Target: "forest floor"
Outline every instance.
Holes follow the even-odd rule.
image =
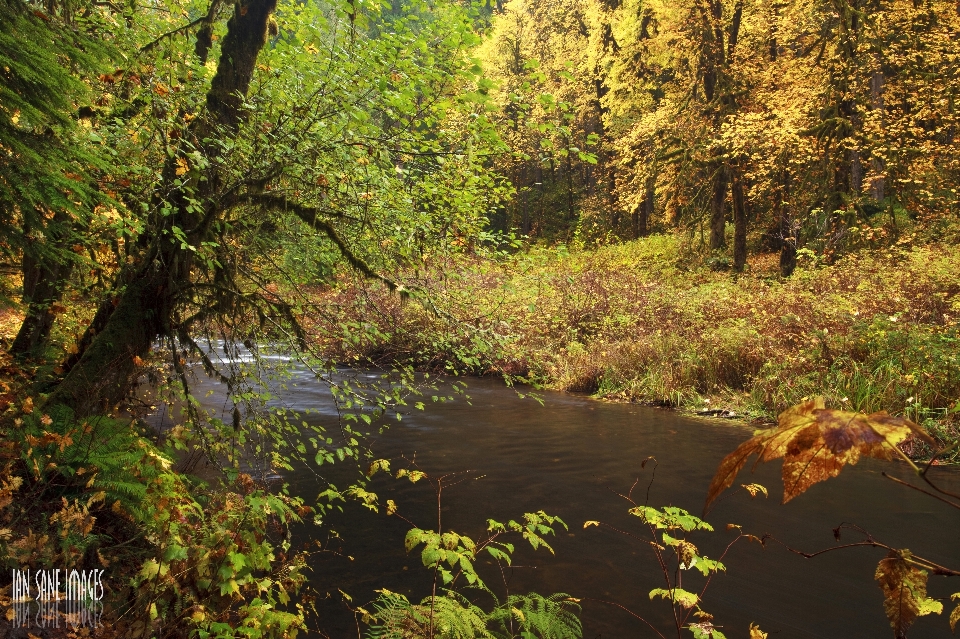
[[[315,293],[322,306],[337,311],[317,317],[312,331],[325,350],[343,361],[366,358],[382,364],[401,362],[427,369],[453,368],[467,374],[500,374],[544,388],[589,393],[598,398],[674,407],[693,412],[768,421],[790,405],[821,394],[832,407],[869,412],[884,410],[920,421],[942,443],[958,439],[960,387],[960,247],[900,245],[848,255],[832,264],[804,260],[790,278],[779,277],[777,254],[754,255],[745,274],[711,270],[704,261],[683,257],[691,254],[677,236],[658,235],[627,243],[580,251],[537,248],[496,260],[456,258],[403,278],[416,284],[408,300],[360,278]],[[363,327],[362,339],[343,340],[345,326]],[[928,452],[919,441],[910,452],[919,458]]]

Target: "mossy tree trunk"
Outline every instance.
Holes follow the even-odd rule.
[[[25,316],[17,335],[10,348],[11,354],[18,358],[42,355],[47,345],[56,315],[55,306],[61,300],[64,288],[72,270],[73,264],[49,256],[37,255],[25,250],[22,259],[23,285],[23,301],[26,306]]]
[[[79,416],[88,415],[121,402],[129,392],[137,369],[138,359],[146,355],[158,337],[172,335],[185,327],[172,326],[173,313],[182,292],[190,286],[193,252],[168,232],[174,226],[185,230],[189,244],[195,246],[206,240],[224,205],[218,191],[219,179],[215,172],[205,180],[191,182],[189,194],[185,188],[175,186],[177,160],[184,156],[178,154],[169,159],[163,173],[165,184],[156,192],[171,194],[165,199],[175,207],[173,215],[152,220],[150,246],[141,262],[133,266],[124,286],[97,316],[102,329],[88,330],[89,344],[48,399],[48,403],[68,406]],[[252,0],[244,6],[236,5],[223,41],[217,71],[207,95],[207,116],[194,121],[190,134],[198,148],[203,150],[202,139],[234,135],[244,116],[242,104],[249,87],[259,54],[266,42],[269,19],[276,6],[276,0]],[[202,211],[187,208],[188,196],[203,203]]]

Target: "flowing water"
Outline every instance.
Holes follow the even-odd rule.
[[[478,559],[478,569],[496,593],[563,592],[582,599],[584,638],[655,637],[654,632],[609,601],[633,610],[671,636],[668,606],[648,598],[649,591],[665,584],[649,545],[606,528],[582,528],[586,520],[599,520],[644,538],[649,535],[638,519],[627,514],[630,504],[615,493],[626,493],[639,477],[632,497],[655,506],[675,505],[700,515],[710,479],[722,457],[750,435],[750,429],[728,422],[691,419],[666,411],[544,391],[542,405],[492,380],[472,379],[467,386],[471,400],[427,405],[374,439],[378,457],[414,459],[430,475],[468,471],[464,481],[444,489],[440,505],[443,528],[482,539],[487,517],[505,521],[539,509],[560,517],[570,526],[548,539],[557,555],[518,546],[514,567],[501,574],[494,564]],[[953,568],[960,567],[960,511],[882,478],[882,469],[909,479],[905,465],[866,460],[782,506],[779,461],[741,474],[740,481],[765,484],[771,496],[752,499],[743,491],[719,501],[707,518],[717,530],[694,537],[702,553],[716,559],[734,534],[724,528],[732,522],[757,535],[768,533],[799,550],[815,551],[835,545],[832,529],[844,522],[856,523],[881,541]],[[733,548],[724,561],[728,569],[713,580],[702,604],[728,638],[745,637],[752,621],[776,639],[887,637],[893,635],[882,611],[882,595],[872,576],[885,551],[875,548],[854,548],[805,559],[772,542],[765,547],[744,541]],[[312,577],[319,591],[332,597],[318,602],[329,637],[358,636],[354,619],[341,602],[337,588],[350,593],[356,606],[372,599],[376,588],[387,588],[416,600],[428,594],[432,575],[420,565],[419,552],[405,554],[402,541],[409,526],[403,520],[349,504],[329,521],[344,537],[336,552],[315,555]],[[371,485],[382,501],[395,499],[401,513],[421,528],[436,527],[438,502],[428,482],[413,484],[380,475]],[[320,411],[307,419],[329,420],[333,408],[330,396],[303,373],[283,394],[284,405]],[[947,617],[952,606],[945,600],[945,615],[920,618],[911,637],[950,638]],[[311,472],[300,472],[283,478],[310,503],[319,486]],[[930,596],[943,597],[960,590],[960,578],[932,577],[929,586]],[[960,471],[938,467],[933,474],[944,488],[960,492]],[[299,541],[318,533],[318,528],[306,524],[295,531]],[[651,485],[652,464],[640,465],[650,455],[657,459],[656,476]],[[860,540],[854,532],[846,531],[842,542]],[[698,590],[703,579],[694,578],[691,590]]]

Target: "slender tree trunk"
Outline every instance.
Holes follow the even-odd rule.
[[[882,175],[885,168],[883,160],[875,156],[871,158],[871,165],[873,170],[877,175],[870,181],[870,193],[872,198],[877,201],[883,200],[885,196],[885,187],[886,179]],[[870,86],[871,90],[872,106],[875,110],[879,110],[881,114],[881,119],[883,118],[884,106],[883,94],[884,82],[884,74],[881,69],[877,69],[871,78]]]
[[[170,326],[181,289],[189,285],[192,251],[159,232],[167,223],[191,230],[188,239],[195,244],[204,240],[215,217],[218,181],[217,175],[208,175],[206,181],[194,183],[193,197],[204,203],[204,211],[197,213],[186,209],[187,195],[173,185],[177,157],[171,157],[163,170],[164,179],[168,184],[157,192],[171,193],[169,200],[177,206],[177,212],[167,220],[154,220],[156,233],[143,261],[133,269],[133,275],[115,301],[115,307],[101,330],[96,332],[89,345],[48,399],[48,405],[63,405],[73,410],[77,416],[84,416],[120,403],[129,392],[140,358],[146,355],[154,341],[160,336],[173,334],[178,327]],[[207,116],[194,121],[190,133],[195,140],[233,135],[244,117],[242,104],[252,78],[258,56],[266,42],[268,21],[276,6],[276,0],[251,0],[245,6],[236,5],[222,43],[218,67],[207,96]]]
[[[734,171],[731,185],[735,231],[734,236],[734,248],[733,252],[734,268],[735,272],[742,272],[746,264],[747,252],[747,212],[742,177],[738,171]]]
[[[36,251],[31,247],[26,247],[23,252],[22,263],[23,290],[22,301],[27,306],[24,320],[10,349],[11,354],[18,358],[42,355],[47,346],[56,315],[54,305],[60,301],[73,269],[73,264],[48,253]],[[45,230],[51,245],[62,247],[65,243],[64,230],[72,226],[72,222],[64,211],[59,211],[54,216],[51,224]]]
[[[778,200],[780,233],[782,241],[779,263],[780,272],[782,277],[790,277],[796,266],[796,251],[799,240],[797,236],[799,232],[796,228],[788,201],[789,195],[790,177],[788,171],[784,169],[781,176],[781,186]]]
[[[652,176],[646,178],[645,183],[645,194],[644,199],[641,204],[634,209],[634,239],[647,235],[649,223],[653,216],[655,201],[655,188],[656,178]]]
[[[622,212],[619,205],[616,189],[617,187],[616,181],[617,177],[616,167],[612,157],[612,153],[606,152],[605,161],[607,165],[608,178],[607,205],[611,213],[612,230],[619,236],[622,219]]]
[[[726,197],[728,184],[725,165],[718,163],[714,172],[712,180],[713,184],[711,203],[710,242],[709,246],[711,250],[720,249],[726,246],[725,234],[726,214]]]

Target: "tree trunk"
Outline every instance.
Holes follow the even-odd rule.
[[[713,184],[711,204],[710,242],[709,246],[711,250],[720,249],[726,247],[725,235],[727,182],[726,167],[720,162],[716,167],[713,176]]]
[[[145,356],[156,338],[167,331],[166,323],[172,309],[173,293],[168,285],[171,273],[157,261],[152,264],[131,283],[117,300],[117,305],[102,331],[95,338],[61,383],[55,388],[48,401],[50,405],[62,404],[72,409],[77,416],[84,416],[108,409],[122,401],[128,393],[137,364],[135,358]]]
[[[877,201],[883,200],[885,196],[885,177],[881,177],[885,167],[883,161],[878,157],[874,156],[871,160],[872,170],[876,174],[870,182],[870,193],[872,198]],[[881,121],[884,110],[883,90],[885,77],[882,70],[880,68],[874,72],[870,83],[872,103],[872,107],[881,112]]]
[[[742,272],[746,264],[747,250],[747,213],[742,181],[739,171],[734,171],[731,185],[733,205],[734,222],[735,226],[733,255],[734,263],[733,267],[736,272]]]
[[[207,181],[194,183],[194,197],[204,203],[204,212],[190,213],[186,208],[187,194],[173,185],[177,156],[169,158],[163,173],[166,183],[157,193],[170,193],[168,200],[178,206],[177,213],[166,220],[155,220],[152,247],[125,287],[114,300],[115,308],[100,331],[96,332],[89,345],[48,399],[48,405],[66,405],[78,416],[85,416],[121,402],[129,392],[138,363],[158,337],[173,334],[171,323],[179,292],[189,284],[192,252],[160,231],[172,224],[190,230],[189,241],[196,244],[206,239],[216,208],[218,180],[216,175],[208,175]],[[276,0],[252,0],[242,7],[236,5],[223,40],[217,71],[207,96],[208,116],[195,120],[190,132],[195,140],[233,134],[244,118],[242,104],[252,78],[258,56],[266,42],[268,21],[276,6]]]
[[[72,264],[57,261],[47,256],[36,256],[25,250],[22,261],[23,277],[23,301],[27,306],[25,317],[16,337],[10,348],[11,354],[18,358],[42,355],[47,345],[56,314],[53,305],[61,300],[63,290],[72,270]]]
[[[655,177],[648,177],[645,181],[645,196],[643,202],[634,209],[633,229],[634,240],[647,235],[649,224],[654,212],[655,198]]]
[[[780,235],[782,240],[779,264],[780,272],[782,277],[789,277],[796,268],[796,251],[799,240],[797,236],[799,232],[794,222],[788,202],[789,192],[789,173],[785,169],[781,177],[782,181],[778,200]]]

